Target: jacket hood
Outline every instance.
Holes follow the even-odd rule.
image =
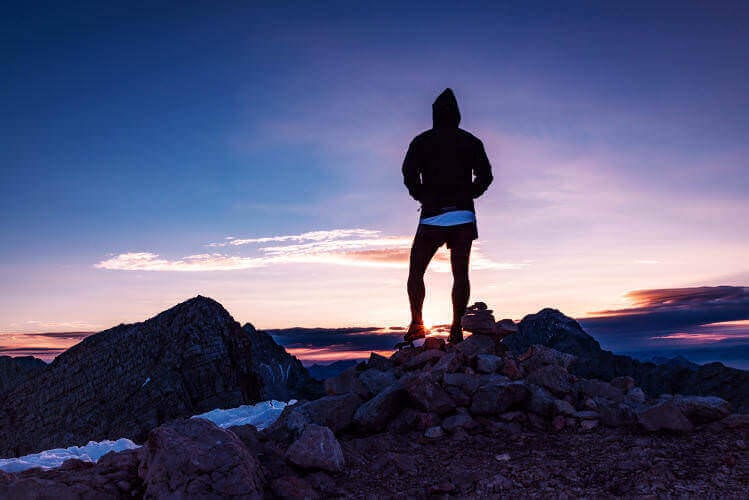
[[[458,107],[457,101],[452,89],[447,88],[437,97],[432,106],[433,116],[433,128],[443,128],[448,127],[457,128],[460,122],[461,117]]]

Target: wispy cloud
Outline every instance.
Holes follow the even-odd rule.
[[[231,247],[255,245],[254,255],[233,255],[219,252],[195,254],[173,259],[166,258],[152,252],[132,252],[117,254],[94,265],[100,269],[132,271],[165,271],[188,272],[223,271],[250,269],[279,264],[327,264],[349,266],[400,268],[407,267],[412,239],[408,237],[383,235],[381,231],[361,229],[341,229],[337,230],[309,232],[300,234],[241,239],[231,237],[223,242],[209,243],[210,247]],[[482,254],[479,247],[472,252],[472,270],[495,269],[519,269],[527,264],[497,262]],[[435,255],[433,269],[440,272],[450,271],[449,253],[443,249]],[[270,242],[295,242],[287,245],[258,246]]]

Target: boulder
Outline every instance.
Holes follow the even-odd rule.
[[[567,371],[570,366],[577,358],[573,355],[556,350],[543,345],[532,345],[524,355],[523,365],[529,373],[547,365],[555,365],[561,367]]]
[[[488,309],[485,303],[481,302],[477,302],[466,309],[466,312],[461,320],[461,326],[463,330],[477,334],[496,334],[496,323],[491,310]]]
[[[443,381],[446,386],[454,386],[458,388],[468,395],[472,395],[478,388],[480,380],[476,377],[465,373],[445,373],[443,376]]]
[[[563,367],[556,365],[546,365],[529,374],[525,379],[530,383],[536,384],[544,387],[556,394],[561,395],[571,392],[575,377],[568,373]]]
[[[432,439],[436,439],[441,438],[444,434],[443,429],[439,426],[435,426],[429,428],[425,430],[424,435],[427,438]]]
[[[567,401],[559,399],[554,399],[553,404],[555,414],[560,415],[570,416],[575,414],[575,408]]]
[[[401,381],[407,393],[409,398],[417,407],[429,412],[433,412],[442,415],[452,412],[456,407],[455,403],[446,391],[435,381],[428,374],[403,377]]]
[[[663,430],[679,432],[691,432],[693,429],[693,425],[680,409],[669,400],[667,400],[640,411],[637,415],[638,423],[646,430],[652,432]]]
[[[370,396],[370,390],[360,381],[359,376],[360,372],[357,366],[352,366],[339,374],[324,381],[325,390],[328,395],[338,395],[354,393],[365,399]]]
[[[393,367],[393,363],[386,357],[373,352],[372,351],[366,367],[376,369],[383,371],[388,371]]]
[[[473,396],[470,410],[473,415],[489,415],[502,413],[526,400],[528,396],[528,389],[521,383],[514,382],[512,383],[497,385],[488,385],[479,388]]]
[[[313,424],[309,424],[304,429],[300,436],[288,449],[285,456],[288,461],[300,467],[307,469],[318,469],[333,472],[341,472],[346,464],[343,451],[332,430],[327,427]]]
[[[439,359],[432,367],[432,372],[450,373],[459,371],[465,363],[465,359],[461,353],[453,351],[446,354]]]
[[[612,401],[621,402],[624,398],[624,392],[620,389],[604,381],[593,379],[579,379],[574,385],[575,391],[587,397],[594,398],[605,398]]]
[[[693,424],[703,424],[708,423],[725,418],[731,413],[731,405],[722,398],[710,396],[690,396],[676,395],[671,401]]]
[[[597,410],[600,416],[601,423],[609,427],[621,427],[635,425],[637,422],[637,416],[635,410],[630,406],[626,404],[610,401],[606,399],[598,399]]]
[[[458,428],[469,429],[474,428],[477,424],[475,420],[467,413],[463,411],[444,419],[442,423],[442,428],[446,431],[451,433],[455,432]]]
[[[374,397],[360,406],[354,414],[353,421],[356,426],[363,431],[368,432],[378,432],[385,428],[387,424],[401,409],[408,396],[408,394],[399,380],[384,389]]]
[[[175,420],[150,431],[146,444],[142,449],[138,473],[145,487],[144,498],[164,498],[229,497],[262,498],[265,481],[260,464],[234,433],[223,430],[209,421],[197,418]]]
[[[476,363],[476,370],[480,373],[493,373],[498,371],[502,368],[503,364],[503,358],[492,354],[478,354],[475,361]]]
[[[503,365],[501,371],[502,374],[509,377],[510,379],[515,380],[521,379],[523,375],[517,362],[513,359],[508,357],[504,359]]]
[[[529,396],[526,402],[526,406],[527,410],[535,414],[548,418],[554,415],[556,411],[555,402],[555,398],[544,388],[534,384],[528,384]]]
[[[363,401],[355,394],[349,393],[340,395],[328,396],[312,401],[299,403],[286,407],[278,419],[267,429],[262,432],[281,441],[299,435],[307,424],[315,424],[331,428],[335,432],[340,432],[351,425],[354,413]]]
[[[469,359],[478,354],[495,354],[495,343],[494,339],[486,335],[476,335],[472,335],[465,340],[455,345],[455,349]]]
[[[359,379],[364,386],[366,387],[370,394],[375,395],[396,381],[396,378],[392,371],[383,371],[376,369],[367,369],[359,374]]]
[[[611,385],[619,389],[623,392],[626,393],[635,386],[635,380],[630,376],[620,376],[612,379],[610,382]]]
[[[403,364],[404,369],[409,370],[414,370],[420,368],[429,363],[432,363],[441,358],[445,355],[445,352],[437,349],[428,349],[417,354]]]
[[[423,347],[426,350],[436,349],[441,350],[445,350],[445,343],[444,339],[437,337],[427,337],[424,342]]]

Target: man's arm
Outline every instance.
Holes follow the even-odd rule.
[[[473,173],[475,177],[472,184],[472,197],[475,199],[482,195],[493,181],[493,177],[490,164],[483,145],[479,140],[477,154],[474,162]]]
[[[417,201],[421,201],[421,197],[423,185],[421,181],[421,162],[419,156],[420,156],[415,145],[413,140],[410,144],[403,163],[402,170],[404,183],[408,190],[410,195]]]

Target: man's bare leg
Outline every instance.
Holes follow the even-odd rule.
[[[467,307],[470,296],[469,264],[471,245],[472,241],[469,240],[466,244],[451,249],[451,265],[453,277],[452,299],[453,307],[453,317],[450,338],[451,342],[462,340],[461,320]]]

